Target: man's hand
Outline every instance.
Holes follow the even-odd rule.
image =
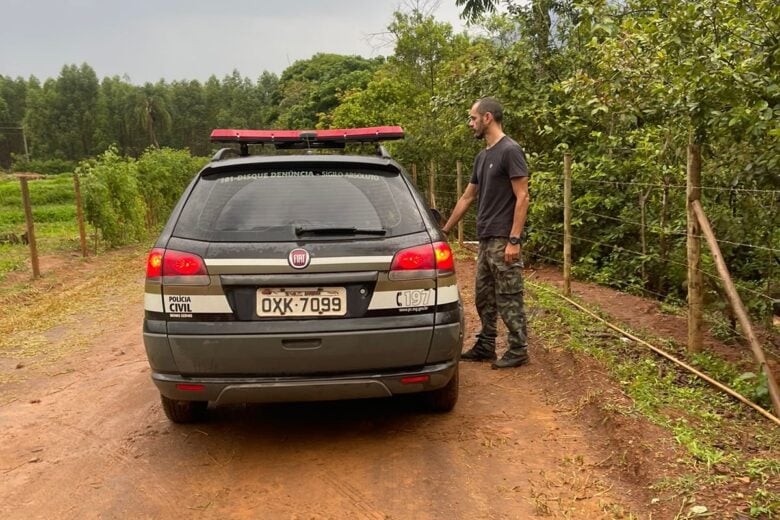
[[[504,260],[507,265],[510,265],[520,260],[521,248],[520,244],[512,245],[511,243],[507,243],[505,250]]]

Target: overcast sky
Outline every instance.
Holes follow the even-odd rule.
[[[39,79],[57,77],[63,65],[88,63],[100,77],[127,75],[132,83],[141,84],[147,81],[193,79],[204,81],[213,74],[220,78],[236,69],[243,75],[254,80],[265,70],[279,74],[296,60],[306,59],[319,52],[360,55],[366,57],[393,54],[392,46],[377,47],[382,40],[370,35],[384,32],[395,10],[413,4],[414,0],[210,0],[0,0],[0,74],[13,77],[34,75]],[[438,20],[451,23],[457,33],[463,29],[454,0],[440,0],[433,14]],[[427,1],[428,7],[436,7],[437,1]]]

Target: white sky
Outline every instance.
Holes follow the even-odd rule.
[[[392,46],[376,48],[378,40],[369,36],[386,31],[394,10],[415,4],[415,0],[235,0],[229,2],[213,0],[0,0],[0,74],[11,77],[35,75],[40,80],[57,77],[63,65],[87,63],[96,71],[98,78],[126,74],[132,83],[141,84],[147,81],[193,79],[203,81],[213,74],[220,78],[236,69],[243,75],[254,80],[265,70],[279,74],[296,60],[306,59],[319,52],[367,56],[392,55]],[[427,4],[438,21],[451,23],[457,33],[464,29],[453,0],[429,0]]]

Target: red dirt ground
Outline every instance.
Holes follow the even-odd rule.
[[[0,370],[22,376],[0,387],[0,517],[8,519],[49,518],[198,518],[383,519],[412,518],[426,519],[623,518],[673,519],[680,501],[655,495],[648,486],[673,472],[679,450],[669,433],[641,419],[605,414],[598,403],[628,401],[595,361],[540,342],[531,330],[531,365],[507,371],[492,371],[487,364],[461,363],[461,399],[453,412],[439,416],[422,411],[412,400],[398,400],[226,407],[210,411],[209,421],[187,427],[167,422],[150,379],[141,337],[143,257],[118,285],[137,287],[129,301],[115,302],[107,287],[99,325],[79,321],[50,333],[52,343],[80,327],[88,337],[86,348],[65,356],[40,370],[25,366],[30,362],[0,357]],[[652,302],[587,284],[574,283],[574,293],[635,328],[685,338],[684,319],[661,314]],[[473,338],[479,323],[473,307],[473,262],[458,261],[458,278],[466,306],[468,338]],[[53,291],[91,275],[105,260],[84,263],[72,259],[46,267],[70,273],[46,289]],[[557,284],[560,277],[550,268],[526,273],[531,278]]]

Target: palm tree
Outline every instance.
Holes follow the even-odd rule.
[[[140,99],[140,104],[137,109],[139,123],[144,127],[148,135],[150,144],[156,148],[160,148],[157,133],[158,129],[165,130],[171,127],[171,115],[167,108],[167,103],[164,93],[164,85],[154,85],[150,83],[146,83],[142,89],[142,95]]]

